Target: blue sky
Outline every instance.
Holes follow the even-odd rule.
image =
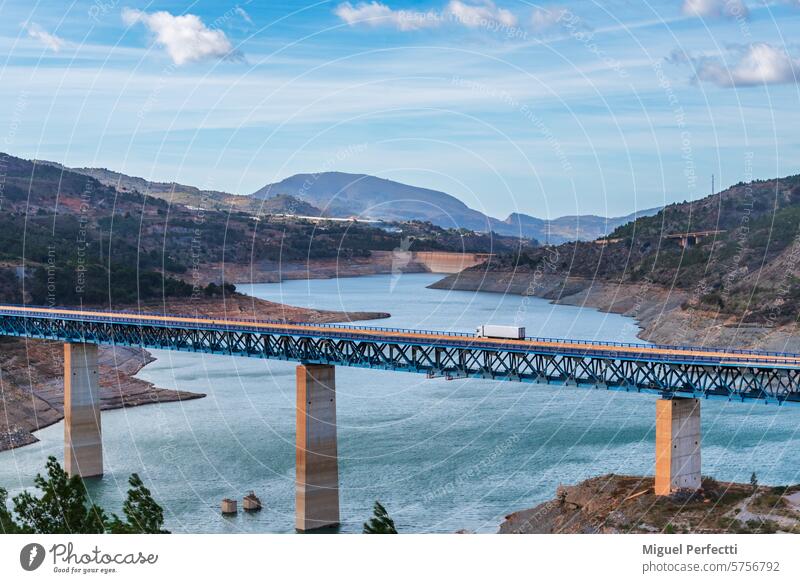
[[[106,0],[63,2],[0,2],[0,150],[23,157],[49,159],[73,166],[102,166],[155,180],[170,180],[242,194],[295,173],[334,170],[367,173],[448,192],[500,219],[515,211],[543,217],[588,213],[617,215],[707,194],[712,172],[723,186],[751,178],[765,178],[800,173],[800,44],[800,1],[692,0],[528,3],[514,0],[456,0],[357,2],[145,2]]]

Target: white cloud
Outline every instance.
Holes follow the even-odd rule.
[[[237,56],[224,32],[208,28],[198,16],[190,14],[176,16],[164,11],[149,13],[137,9],[124,8],[122,12],[123,21],[130,26],[139,23],[143,24],[155,35],[157,44],[163,46],[174,63],[178,65],[209,58],[231,58]]]
[[[508,10],[497,7],[491,0],[483,0],[476,3],[467,3],[460,0],[450,0],[447,8],[447,12],[463,25],[472,28],[498,24],[509,27],[516,26],[517,22],[516,16]]]
[[[749,14],[748,8],[742,0],[684,0],[682,9],[685,14],[695,16],[706,18],[747,18]]]
[[[27,31],[29,37],[36,39],[43,43],[46,47],[55,52],[59,52],[65,43],[63,39],[42,29],[38,24],[31,22],[27,22],[23,24],[23,28]]]
[[[534,31],[540,32],[548,29],[559,23],[567,11],[565,8],[551,6],[548,8],[536,8],[532,14],[531,19],[531,26]]]
[[[407,31],[436,26],[441,22],[441,15],[431,11],[426,12],[403,10],[393,10],[388,6],[376,1],[359,3],[354,6],[349,1],[341,4],[333,11],[337,16],[349,25],[362,24],[373,26],[390,25],[402,31]]]
[[[465,2],[461,0],[451,0],[441,12],[433,11],[396,10],[383,3],[374,0],[369,2],[359,2],[356,6],[347,1],[338,5],[334,12],[341,20],[350,25],[363,24],[371,26],[391,26],[402,31],[411,31],[438,26],[447,20],[469,28],[476,28],[480,27],[495,28],[499,26],[514,27],[517,23],[517,17],[509,10],[497,7],[492,0],[478,0],[474,2]]]
[[[704,57],[692,57],[676,59],[690,62],[695,68],[697,80],[712,83],[722,87],[743,87],[761,85],[797,83],[800,76],[800,60],[792,58],[785,50],[766,43],[755,43],[749,46],[735,49],[727,61],[718,58]]]

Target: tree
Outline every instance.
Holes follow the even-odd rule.
[[[373,516],[363,527],[363,533],[368,534],[397,534],[394,522],[389,516],[387,510],[377,500],[374,505]]]
[[[15,522],[11,514],[6,505],[7,499],[7,491],[0,487],[0,533],[7,534],[15,534],[20,532],[19,527]]]
[[[115,514],[109,519],[103,509],[94,504],[90,504],[90,499],[82,478],[77,476],[69,477],[54,457],[50,456],[46,465],[47,477],[38,474],[33,482],[42,493],[40,498],[27,491],[13,498],[16,520],[6,506],[7,491],[0,487],[0,533],[46,534],[95,534],[108,533],[132,534],[169,533],[163,528],[164,518],[163,509],[156,502],[137,474],[132,474],[129,479],[130,488],[123,506],[124,521]]]
[[[42,491],[42,497],[37,497],[26,491],[14,498],[14,509],[18,517],[19,530],[24,533],[75,534],[96,534],[105,532],[106,515],[100,507],[94,504],[89,504],[89,497],[82,479],[77,476],[69,477],[54,457],[50,456],[46,464],[47,478],[38,473],[34,481],[37,488]]]
[[[750,480],[750,484],[754,493],[755,493],[758,488],[758,481],[757,476],[755,472],[752,472]]]
[[[113,515],[108,524],[108,530],[115,534],[169,534],[169,531],[163,530],[164,518],[163,509],[153,498],[149,489],[145,487],[138,474],[134,473],[129,477],[129,483],[131,487],[128,491],[126,500],[123,505],[123,513],[127,521],[122,521],[117,515]]]

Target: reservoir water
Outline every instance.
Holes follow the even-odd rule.
[[[558,484],[570,484],[604,473],[653,474],[655,396],[509,382],[427,379],[423,375],[340,368],[337,373],[342,532],[359,532],[376,499],[385,504],[401,532],[495,531],[506,513],[552,499]],[[90,483],[91,494],[108,510],[119,513],[130,473],[138,471],[166,511],[167,527],[174,532],[293,532],[294,492],[294,363],[156,351],[157,360],[140,371],[140,377],[163,387],[207,393],[204,399],[102,413],[106,476]],[[630,318],[569,306],[557,306],[536,298],[426,289],[439,276],[412,274],[241,286],[242,291],[266,299],[314,308],[389,311],[393,317],[368,324],[447,330],[470,330],[483,322],[525,325],[529,335],[636,342],[636,326]],[[703,403],[703,472],[722,480],[748,481],[754,470],[763,485],[800,482],[800,408],[713,402]],[[40,443],[0,454],[0,483],[13,495],[31,485],[48,455],[63,456],[63,425],[59,423],[37,433]],[[253,489],[266,505],[262,513],[225,518],[218,511],[222,497],[238,498]]]

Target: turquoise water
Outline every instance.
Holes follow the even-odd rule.
[[[651,474],[653,465],[655,396],[482,380],[429,380],[420,375],[341,368],[337,368],[342,532],[358,532],[375,499],[385,504],[401,530],[410,532],[495,531],[505,514],[552,498],[557,487],[603,473]],[[166,510],[169,529],[184,532],[293,532],[294,492],[294,363],[156,351],[157,360],[141,371],[139,376],[160,386],[207,393],[206,399],[103,413],[106,476],[90,485],[100,504],[118,512],[130,472],[139,472]],[[633,320],[588,309],[553,305],[536,298],[425,289],[438,276],[413,274],[242,286],[242,290],[266,299],[318,308],[390,311],[393,317],[370,324],[467,331],[483,322],[525,324],[530,335],[636,341]],[[703,473],[747,482],[754,470],[763,484],[800,482],[800,408],[706,402],[703,406]],[[38,432],[41,443],[0,454],[0,483],[14,494],[30,484],[49,454],[62,457],[63,426],[59,424]],[[252,488],[267,506],[260,514],[221,518],[217,508],[222,497],[240,497]]]

